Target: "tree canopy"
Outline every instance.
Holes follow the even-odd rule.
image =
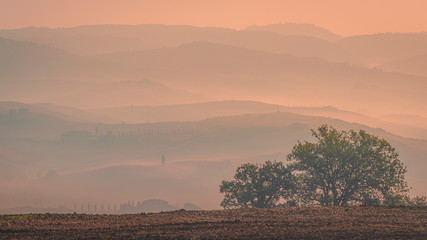
[[[323,125],[316,130],[311,131],[316,142],[298,142],[292,149],[291,153],[287,155],[288,163],[287,167],[282,162],[268,161],[261,165],[247,163],[238,167],[233,181],[223,181],[219,191],[225,195],[221,204],[223,208],[244,207],[261,208],[296,205],[342,206],[349,205],[411,205],[426,206],[427,200],[425,196],[410,198],[408,194],[409,189],[404,177],[407,170],[403,163],[399,160],[399,156],[395,149],[385,140],[361,130],[340,131],[328,125]]]
[[[340,206],[352,204],[395,204],[408,190],[407,184],[404,179],[406,168],[398,158],[398,154],[392,146],[385,140],[369,134],[362,130],[357,132],[352,130],[346,131],[340,131],[327,125],[323,125],[316,130],[312,130],[312,134],[318,142],[313,143],[307,142],[299,142],[293,147],[292,152],[288,155],[289,165],[297,176],[300,182],[299,195],[302,201],[309,204],[319,204],[325,206]]]
[[[291,199],[295,189],[295,179],[290,170],[283,165],[283,163],[274,161],[266,161],[263,165],[247,163],[239,166],[232,181],[222,181],[220,188],[220,192],[226,195],[225,196],[221,204],[222,207],[227,208],[243,207],[254,208],[267,208],[276,207],[280,204],[284,204],[286,200]]]

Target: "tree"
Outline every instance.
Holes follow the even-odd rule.
[[[409,205],[420,206],[427,206],[427,197],[425,196],[418,196],[414,197],[410,202]]]
[[[274,161],[267,161],[262,165],[247,163],[239,166],[232,181],[222,181],[220,188],[221,193],[226,194],[221,204],[222,207],[227,208],[243,207],[248,208],[269,208],[278,206],[279,202],[289,200],[293,195],[295,188],[295,179],[290,170],[283,165],[283,163]]]
[[[166,155],[162,154],[161,159],[161,164],[164,165],[166,160],[165,156]]]
[[[408,189],[407,184],[404,179],[406,168],[398,158],[398,154],[392,146],[385,140],[369,134],[362,130],[358,132],[352,131],[340,131],[327,125],[323,125],[316,130],[312,130],[312,134],[317,141],[316,143],[304,142],[299,142],[293,147],[292,152],[288,155],[288,159],[291,163],[289,166],[301,182],[301,187],[299,195],[303,202],[325,206],[340,206],[352,204],[378,204],[397,203],[400,196],[404,196]]]

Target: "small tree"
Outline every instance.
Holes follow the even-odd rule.
[[[427,206],[427,197],[425,196],[418,196],[414,197],[410,202],[409,205],[420,206]]]
[[[163,154],[162,153],[161,160],[161,164],[164,165],[166,161],[165,155]]]
[[[245,207],[246,208],[269,208],[278,206],[279,202],[289,200],[293,195],[295,188],[295,179],[290,170],[283,165],[283,163],[274,161],[267,161],[262,165],[247,163],[239,166],[232,181],[222,181],[220,188],[221,193],[226,194],[221,204],[222,207],[227,208]]]
[[[408,190],[407,183],[403,180],[406,169],[398,158],[398,154],[392,146],[385,140],[369,134],[362,130],[358,132],[352,131],[340,131],[324,124],[316,131],[312,130],[312,134],[316,139],[317,143],[299,142],[293,147],[292,151],[288,156],[288,160],[292,162],[290,166],[301,181],[301,187],[299,194],[303,201],[310,203],[315,203],[325,206],[339,206],[353,204],[398,204],[400,199]]]

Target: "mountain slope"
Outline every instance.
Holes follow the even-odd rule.
[[[30,74],[34,74],[38,72],[46,74],[56,72],[60,69],[70,75],[70,72],[63,69],[63,67],[74,63],[74,59],[65,52],[66,51],[45,46],[41,46],[34,43],[28,42],[13,41],[8,39],[0,38],[0,77],[4,78],[9,77],[25,76]]]
[[[132,104],[143,105],[151,105],[180,104],[201,102],[212,99],[198,94],[176,88],[172,88],[160,83],[148,80],[130,81],[124,81],[109,83],[97,83],[83,82],[70,80],[66,81],[33,79],[34,81],[27,82],[19,84],[12,82],[4,84],[5,88],[0,89],[0,100],[7,101],[12,100],[26,102],[50,102],[61,105],[83,108],[88,108],[115,107]],[[110,121],[118,118],[108,119],[101,118],[100,119],[104,121]]]
[[[67,54],[52,55],[52,61],[43,57],[33,57],[30,65],[40,67],[30,67],[22,66],[23,70],[11,67],[6,72],[8,76],[1,79],[4,88],[0,89],[2,100],[15,100],[27,102],[52,102],[57,104],[73,106],[85,106],[88,102],[92,103],[92,107],[129,105],[153,105],[179,103],[191,103],[205,101],[209,99],[245,99],[293,105],[331,105],[344,109],[354,110],[366,109],[371,112],[377,112],[381,115],[399,112],[409,114],[420,112],[427,112],[426,106],[422,103],[427,101],[425,93],[427,82],[424,78],[395,73],[389,73],[376,69],[364,68],[342,63],[329,62],[315,58],[302,58],[222,44],[205,42],[197,42],[176,47],[134,52],[125,52],[94,57],[80,57]],[[159,83],[164,84],[163,88],[174,88],[170,91],[151,91],[150,88],[158,89],[159,84],[153,84],[153,81],[135,81],[135,79],[152,79]],[[33,43],[32,48],[41,48]],[[4,60],[11,62],[11,57]],[[18,57],[25,60],[27,56]]]
[[[52,115],[35,112],[19,111],[21,112],[0,114],[0,136],[4,138],[58,138],[62,134],[68,131],[73,131],[77,130],[84,131],[92,130],[95,128],[95,124],[69,121]]]
[[[258,26],[256,25],[247,27],[245,30],[252,31],[269,31],[274,32],[285,35],[299,35],[313,37],[325,40],[331,42],[335,42],[341,39],[343,37],[329,31],[328,29],[322,28],[312,24],[302,24],[292,23],[286,22],[288,23],[273,24],[262,26]]]
[[[31,83],[33,79],[54,79],[88,81],[112,81],[125,78],[126,80],[130,76],[135,76],[135,73],[130,69],[123,66],[117,67],[116,65],[85,57],[73,55],[61,49],[26,41],[18,41],[6,39],[0,37],[0,82],[18,81]]]
[[[331,107],[293,107],[275,104],[268,104],[260,102],[231,100],[232,101],[224,101],[210,102],[191,104],[169,105],[157,106],[129,106],[113,108],[92,109],[90,112],[95,115],[99,115],[107,117],[111,119],[116,118],[122,122],[133,123],[156,122],[181,121],[198,121],[221,116],[232,116],[251,113],[289,112],[303,115],[325,117],[340,119],[349,122],[357,122],[374,128],[379,127],[383,128],[390,132],[394,133],[401,136],[414,138],[427,139],[427,127],[398,119],[383,120],[366,115],[341,110]]]
[[[25,41],[31,41],[56,47],[65,49],[71,53],[81,55],[88,55],[103,54],[115,52],[145,50],[166,47],[172,47],[196,41],[207,41],[220,43],[266,51],[277,53],[285,53],[303,57],[317,57],[333,61],[347,61],[353,59],[343,50],[331,43],[323,40],[306,36],[285,36],[274,32],[252,31],[239,31],[223,28],[206,28],[187,26],[149,25],[101,25],[83,26],[71,28],[52,29],[48,28],[28,28],[12,30],[0,30],[0,36],[11,39]]]
[[[30,104],[20,102],[12,101],[2,101],[0,104],[0,114],[5,114],[16,111],[17,112],[21,109],[26,109],[30,112],[34,112],[51,115],[55,116],[59,118],[77,122],[114,122],[119,123],[123,121],[122,118],[119,118],[111,116],[107,116],[97,113],[92,113],[92,112],[77,108],[46,103]]]
[[[400,114],[391,114],[393,115],[389,115],[381,116],[381,119],[392,122],[397,122],[405,124],[410,126],[414,126],[427,129],[427,118],[418,115]]]
[[[253,114],[279,112],[287,112],[310,116],[328,117],[343,120],[349,122],[357,122],[375,128],[380,127],[390,132],[401,136],[413,138],[427,139],[427,128],[425,118],[409,115],[390,115],[377,118],[353,112],[337,109],[333,107],[293,107],[275,104],[270,104],[252,101],[231,100],[229,101],[205,102],[201,103],[165,105],[153,106],[138,106],[138,105],[118,107],[89,109],[84,110],[76,108],[50,104],[46,103],[38,104],[28,104],[17,102],[0,102],[0,114],[7,114],[11,111],[17,111],[20,109],[27,109],[31,112],[43,113],[72,121],[82,122],[122,123],[133,124],[151,122],[198,121],[221,116],[232,116],[244,114]]]
[[[427,33],[384,33],[380,34],[354,36],[344,38],[338,41],[336,44],[341,47],[360,60],[369,66],[377,66],[384,63],[399,59],[412,57],[418,55],[427,54]]]
[[[389,71],[401,72],[403,73],[422,76],[427,77],[427,54],[423,54],[425,55],[419,55],[412,57],[397,60],[385,63],[379,66],[379,68]]]
[[[427,86],[427,82],[424,78],[395,73],[390,73],[375,69],[359,67],[348,64],[328,62],[320,59],[306,58],[300,58],[289,55],[283,55],[207,42],[197,42],[176,47],[137,52],[111,54],[99,56],[103,60],[134,67],[144,67],[146,76],[171,86],[179,86],[204,95],[214,95],[220,99],[245,99],[293,105],[309,105],[315,102],[320,105],[331,105],[344,109],[356,110],[367,109],[373,112],[396,111],[427,112],[424,105],[419,103],[427,101],[424,90]]]
[[[142,199],[158,197],[170,200],[191,201],[205,208],[217,208],[222,195],[218,194],[218,184],[225,179],[231,179],[237,166],[245,162],[260,162],[268,159],[272,160],[285,161],[286,155],[299,140],[313,141],[309,130],[326,123],[341,129],[364,129],[370,133],[387,139],[400,154],[400,158],[408,168],[407,180],[413,188],[413,194],[425,194],[427,181],[424,170],[427,166],[426,157],[427,141],[403,138],[389,133],[383,130],[330,118],[307,116],[291,113],[277,112],[265,114],[248,114],[236,116],[220,117],[194,122],[177,122],[142,124],[99,125],[99,131],[110,130],[111,134],[103,134],[84,139],[72,140],[45,141],[26,139],[7,141],[1,138],[2,152],[12,152],[10,156],[21,155],[23,165],[33,170],[37,180],[27,180],[27,184],[10,191],[5,182],[2,194],[7,194],[8,199],[37,194],[39,200],[53,204],[56,200],[72,206],[76,202],[99,202],[111,197],[112,201],[123,202],[127,199]],[[70,190],[74,191],[72,197],[62,197]],[[185,129],[196,130],[195,134],[186,134]],[[163,166],[160,161],[162,155],[166,156],[166,162]],[[0,197],[0,203],[4,204],[4,199]],[[143,130],[151,130],[147,134]],[[10,160],[6,155],[6,163]],[[19,193],[20,188],[25,194]]]

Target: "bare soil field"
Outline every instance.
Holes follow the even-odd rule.
[[[312,207],[269,209],[246,209],[203,211],[189,211],[181,210],[177,211],[148,214],[104,215],[70,214],[36,214],[14,215],[0,215],[0,239],[427,239],[427,207],[393,207],[356,206],[352,207]]]

